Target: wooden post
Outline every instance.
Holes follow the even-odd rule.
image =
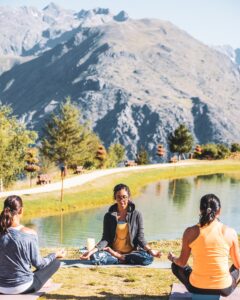
[[[63,198],[64,184],[64,179],[66,175],[66,168],[67,167],[63,166],[61,168],[61,178],[62,182],[61,187],[61,204],[63,202]]]
[[[1,177],[0,180],[0,192],[3,192],[3,181]]]

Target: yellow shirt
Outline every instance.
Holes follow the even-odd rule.
[[[230,274],[229,269],[228,261],[230,249],[229,245],[226,242],[222,233],[222,224],[216,219],[208,225],[200,228],[200,234],[189,246],[191,250],[193,258],[193,270],[190,276],[190,282],[194,287],[208,289],[222,289],[231,286],[232,282],[232,278]]]
[[[113,250],[114,250],[120,253],[128,253],[132,251],[133,249],[133,248],[130,243],[130,241],[128,223],[123,221],[119,221],[117,224],[116,231],[116,235],[115,239],[113,243]]]

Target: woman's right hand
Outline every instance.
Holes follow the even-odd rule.
[[[59,250],[55,253],[57,259],[58,258],[64,258],[66,254],[66,252],[64,248],[63,248]]]
[[[97,248],[93,248],[93,249],[84,253],[80,256],[80,260],[90,260],[90,256],[99,250]]]
[[[172,262],[174,262],[175,255],[171,252],[169,252],[168,255],[168,259]]]

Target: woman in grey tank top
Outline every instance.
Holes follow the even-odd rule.
[[[6,198],[3,209],[0,215],[0,293],[5,294],[13,294],[30,293],[35,292],[41,288],[58,269],[60,265],[58,258],[64,257],[65,253],[63,249],[55,253],[50,254],[46,257],[41,257],[38,245],[38,238],[35,231],[20,224],[23,212],[23,204],[22,199],[18,196],[13,195]],[[32,273],[31,266],[35,267],[36,270]]]

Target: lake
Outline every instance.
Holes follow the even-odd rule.
[[[180,238],[185,228],[198,222],[199,212],[199,201],[202,196],[208,193],[214,193],[220,198],[222,205],[222,213],[220,219],[226,224],[235,228],[238,233],[240,232],[240,223],[239,219],[240,213],[240,172],[234,172],[234,173],[210,175],[184,178],[172,180],[162,180],[156,183],[151,184],[143,188],[141,194],[133,200],[137,207],[142,213],[144,218],[145,237],[148,241],[155,240]],[[29,224],[37,229],[39,236],[40,247],[78,246],[76,247],[82,247],[86,245],[86,238],[93,238],[97,241],[101,238],[102,230],[103,217],[109,206],[79,212],[66,214],[59,216],[40,218],[33,218]]]

